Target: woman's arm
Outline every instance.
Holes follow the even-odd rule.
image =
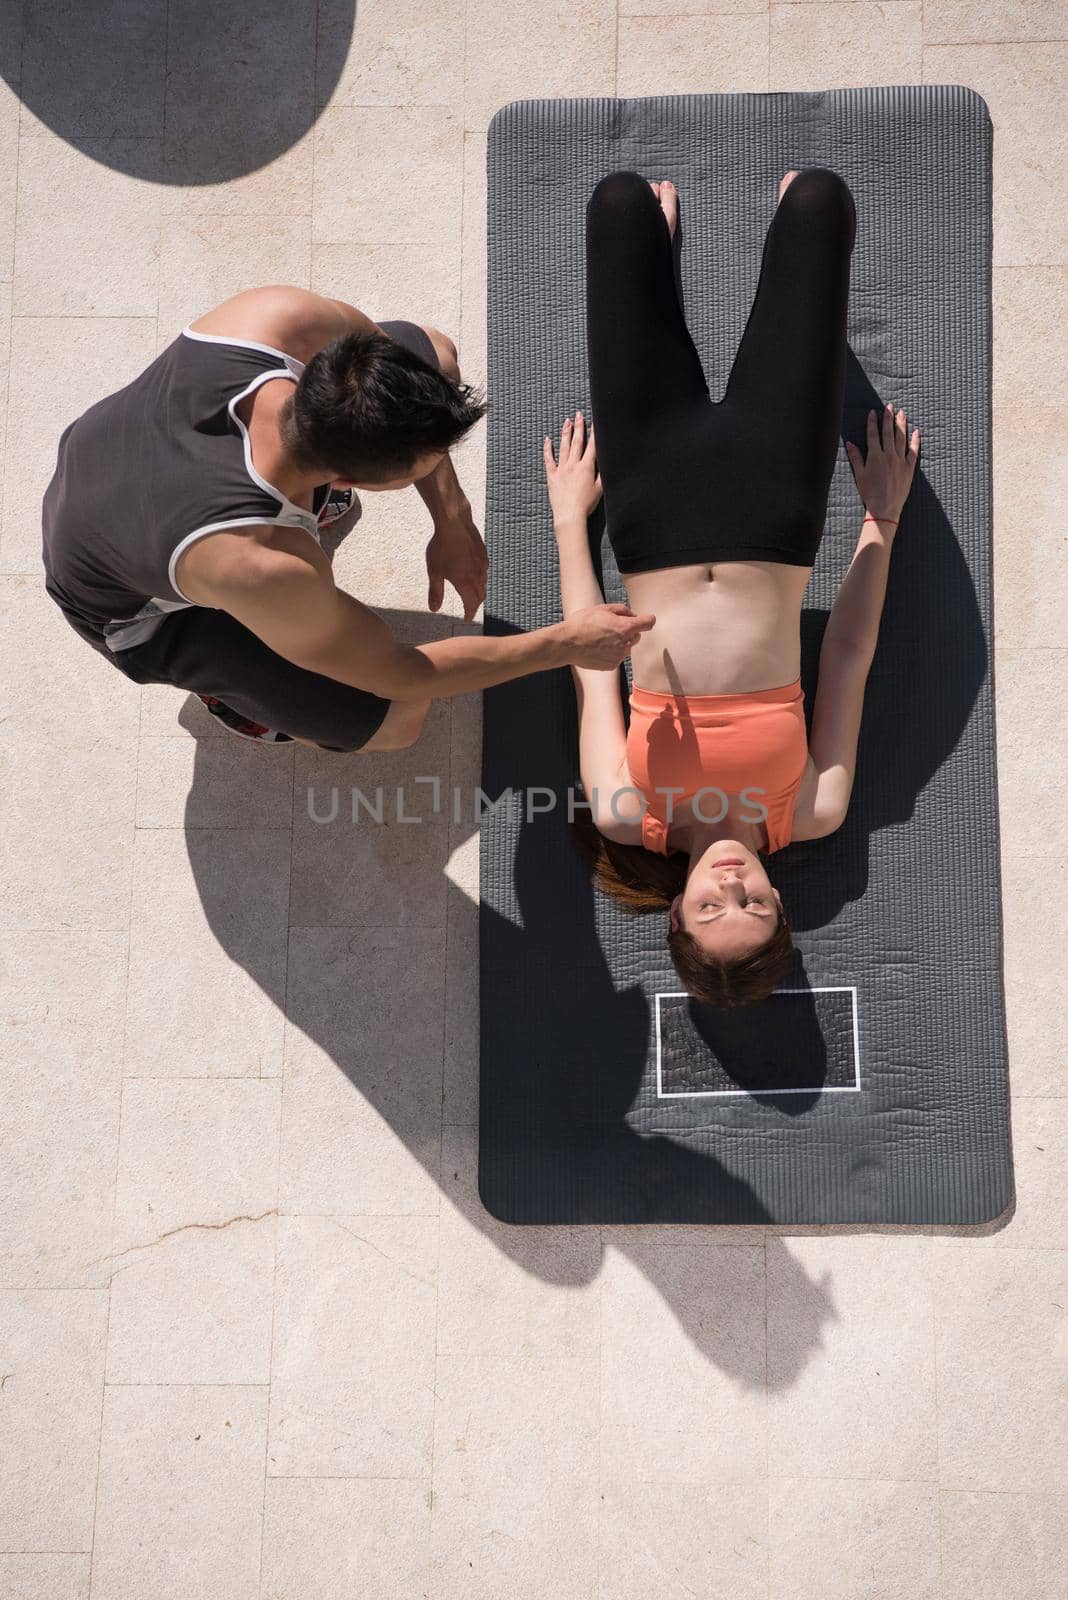
[[[846,446],[861,496],[868,508],[852,561],[833,604],[822,643],[809,749],[816,777],[802,807],[800,803],[792,836],[797,839],[822,837],[838,828],[846,816],[854,781],[857,748],[866,684],[877,643],[886,590],[890,558],[900,514],[909,493],[919,449],[919,429],[915,429],[907,448],[905,413],[887,406],[882,416],[882,437],[874,410],[869,413],[866,459],[850,441]]]
[[[618,673],[595,672],[572,663],[579,722],[580,775],[596,827],[622,842],[640,842],[640,800],[636,794],[620,795],[613,812],[612,795],[630,785],[626,764],[626,733]],[[551,440],[546,436],[543,448],[558,551],[562,610],[565,621],[576,612],[605,603],[589,550],[588,517],[601,497],[601,485],[596,466],[593,433],[584,444],[584,421],[581,411],[562,425],[558,465],[554,465]],[[635,627],[645,632],[656,620],[651,616],[635,618]],[[616,606],[621,615],[633,615],[627,606]]]

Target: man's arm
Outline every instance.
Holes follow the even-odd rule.
[[[375,613],[336,586],[329,561],[310,535],[300,529],[266,525],[262,530],[221,530],[198,542],[179,563],[178,582],[190,601],[226,610],[276,652],[301,667],[391,699],[427,700],[469,692],[576,661],[603,672],[618,666],[643,628],[641,620],[604,605],[543,629],[501,637],[464,636],[413,646],[402,644]],[[200,558],[194,568],[183,564],[199,548]]]

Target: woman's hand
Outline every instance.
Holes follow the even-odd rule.
[[[870,516],[892,519],[898,518],[910,491],[919,453],[920,430],[913,427],[911,441],[907,439],[906,414],[901,408],[895,413],[893,403],[887,403],[880,416],[873,408],[867,415],[867,455],[862,459],[860,449],[851,441],[846,441],[846,450],[863,503]]]
[[[586,439],[583,414],[580,409],[573,420],[567,417],[562,424],[558,461],[554,461],[552,442],[547,434],[544,439],[543,454],[554,525],[572,521],[585,521],[601,499],[602,483],[597,472],[593,429]]]

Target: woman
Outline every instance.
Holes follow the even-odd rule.
[[[856,230],[856,208],[845,180],[824,166],[786,172],[764,246],[757,291],[723,397],[713,403],[677,295],[672,251],[678,204],[675,186],[618,170],[599,181],[586,207],[587,317],[592,423],[588,439],[582,413],[563,421],[557,454],[547,435],[543,451],[558,550],[564,615],[602,600],[589,548],[587,518],[604,493],[607,530],[632,609],[656,618],[633,648],[629,730],[615,675],[573,668],[579,710],[581,775],[594,823],[595,881],[633,912],[668,909],[671,956],[687,992],[708,1003],[731,1006],[766,998],[790,970],[792,945],[787,917],[762,859],[794,840],[821,838],[841,826],[850,799],[865,686],[876,644],[893,542],[919,454],[919,429],[908,438],[904,410],[868,413],[866,456],[850,441],[845,445],[865,510],[855,553],[827,621],[809,741],[800,682],[800,609],[821,540],[842,415],[850,261]]]

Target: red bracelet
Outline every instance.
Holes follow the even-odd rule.
[[[863,521],[872,520],[878,523],[889,523],[894,526],[898,526],[898,519],[893,519],[876,517],[868,513]]]

